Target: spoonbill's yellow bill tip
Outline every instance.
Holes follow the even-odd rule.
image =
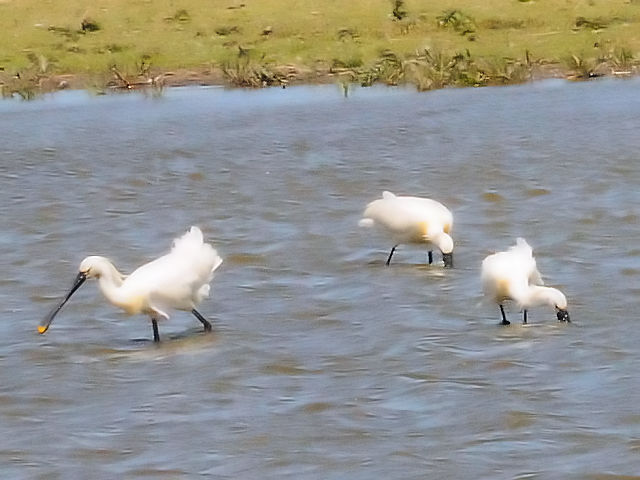
[[[39,333],[42,334],[44,334],[46,332],[48,328],[45,326],[38,326],[37,328]]]

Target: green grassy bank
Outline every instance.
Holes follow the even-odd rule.
[[[51,0],[0,0],[0,87],[5,95],[25,89],[46,89],[70,86],[105,88],[109,85],[132,88],[139,84],[224,83],[245,86],[324,81],[329,78],[364,83],[414,83],[420,90],[452,85],[478,85],[520,82],[537,75],[565,75],[583,79],[594,75],[635,73],[640,55],[640,0],[349,0],[97,0],[90,2]]]

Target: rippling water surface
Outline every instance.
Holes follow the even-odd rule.
[[[358,89],[345,99],[335,86],[247,91],[215,89],[171,89],[158,98],[141,95],[92,97],[82,92],[67,92],[28,103],[0,102],[0,464],[5,478],[340,478],[609,479],[640,474],[640,333],[638,327],[640,283],[640,84],[639,80],[575,84],[553,81],[518,87],[450,90],[419,94],[409,90]],[[193,224],[199,225],[224,258],[212,294],[199,308],[214,322],[214,333],[206,336],[193,316],[180,312],[159,326],[164,342],[154,346],[148,319],[127,316],[105,302],[94,283],[83,286],[43,337],[35,327],[71,283],[81,258],[89,254],[106,254],[126,273],[167,250],[173,238]],[[455,269],[426,265],[424,249],[399,247],[390,269],[383,265],[391,245],[385,238],[356,226],[365,205],[384,191],[435,197],[454,211]],[[479,263],[488,254],[510,245],[521,235],[534,247],[545,282],[566,292],[574,324],[559,324],[549,308],[532,309],[528,326],[521,326],[516,308],[508,310],[514,325],[501,328],[497,306],[483,301],[479,281]]]

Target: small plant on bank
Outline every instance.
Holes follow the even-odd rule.
[[[91,18],[87,17],[86,17],[82,19],[81,24],[81,31],[84,32],[96,32],[102,29],[100,26],[96,21]]]
[[[31,72],[26,71],[22,73],[18,72],[12,75],[0,75],[0,98],[12,98],[17,96],[23,100],[31,100],[36,98],[39,86],[38,76]]]
[[[440,51],[432,51],[427,48],[417,54],[407,63],[411,70],[411,74],[407,76],[413,80],[419,90],[426,90],[451,86],[481,86],[486,84],[488,79],[484,71],[480,69],[468,50],[450,55]]]
[[[456,9],[444,11],[440,16],[437,17],[439,27],[451,29],[463,36],[475,33],[476,27],[474,20],[471,17]]]
[[[236,33],[240,33],[240,30],[238,26],[233,25],[231,26],[221,26],[216,28],[215,31],[216,35],[221,36],[228,36]]]
[[[137,75],[140,77],[149,78],[149,75],[152,64],[151,60],[151,56],[147,54],[143,54],[140,58],[136,63]]]
[[[532,77],[532,63],[530,59],[530,54],[526,50],[524,59],[504,58],[494,60],[490,62],[485,62],[486,66],[484,70],[491,84],[514,84],[528,82]]]
[[[631,68],[635,65],[633,52],[629,49],[624,47],[615,48],[612,54],[612,60],[615,66],[621,68]]]
[[[9,98],[17,96],[24,100],[31,100],[37,97],[40,91],[41,83],[46,79],[53,62],[44,55],[28,51],[26,56],[30,63],[28,67],[16,72],[12,74],[8,74],[3,71],[0,72],[0,97]]]
[[[393,7],[392,14],[394,20],[402,20],[409,14],[405,8],[405,4],[404,0],[392,0]]]
[[[581,29],[597,31],[601,30],[607,27],[608,23],[602,19],[589,19],[580,16],[576,18],[574,25],[574,30],[581,30]]]
[[[344,69],[352,70],[356,70],[363,66],[363,60],[358,56],[352,56],[342,59],[337,58],[332,61],[331,69],[335,71],[338,70],[346,70]]]
[[[338,29],[337,36],[339,40],[344,42],[349,41],[358,41],[359,35],[356,29],[343,27],[343,28]]]
[[[263,55],[257,60],[252,59],[254,55],[251,50],[239,47],[237,55],[224,61],[222,65],[222,70],[225,77],[230,84],[239,87],[248,87],[257,88],[277,85],[284,87],[287,83],[285,76],[274,71],[265,64]]]
[[[394,86],[403,82],[405,74],[405,66],[404,62],[397,54],[390,50],[386,50],[381,53],[380,57],[376,62],[373,67],[363,72],[359,76],[359,80],[362,86],[368,87],[378,82],[382,82],[388,85]]]
[[[165,21],[169,23],[186,23],[190,22],[191,18],[189,12],[185,9],[179,9],[171,16],[165,17]]]
[[[582,80],[603,76],[598,69],[604,64],[604,60],[600,58],[587,57],[582,54],[574,54],[567,58],[566,63],[572,73],[569,75],[569,79]]]
[[[613,74],[618,75],[631,75],[637,67],[637,62],[631,49],[624,47],[615,47],[604,53],[603,58],[611,68]]]

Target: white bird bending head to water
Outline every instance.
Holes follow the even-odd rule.
[[[109,260],[100,256],[88,256],[81,262],[77,276],[71,289],[57,306],[47,316],[42,324],[38,328],[39,333],[45,333],[56,315],[79,287],[89,278],[96,278],[102,292],[109,302],[130,314],[146,313],[151,318],[155,342],[159,341],[157,321],[158,317],[169,318],[168,310],[173,309],[189,311],[204,325],[205,331],[211,331],[211,324],[196,310],[196,306],[209,295],[211,281],[215,271],[223,261],[212,246],[204,242],[201,230],[194,225],[186,234],[174,240],[171,252],[140,267],[128,276],[121,274]]]
[[[367,205],[359,225],[365,227],[379,226],[391,236],[394,245],[385,264],[389,265],[394,252],[399,244],[427,244],[429,250],[428,255],[430,265],[433,260],[431,248],[438,248],[442,253],[445,266],[453,267],[453,241],[450,235],[453,222],[452,214],[443,204],[431,199],[408,196],[397,196],[390,192],[384,191],[381,199],[375,200]]]
[[[502,325],[511,324],[506,318],[502,303],[507,300],[514,300],[519,307],[523,309],[523,321],[527,324],[527,309],[534,306],[547,304],[555,308],[558,320],[570,322],[566,297],[562,292],[554,288],[544,286],[534,258],[532,249],[524,239],[518,238],[515,246],[510,247],[507,251],[499,252],[488,256],[483,260],[481,277],[484,294],[499,304],[502,317]]]

